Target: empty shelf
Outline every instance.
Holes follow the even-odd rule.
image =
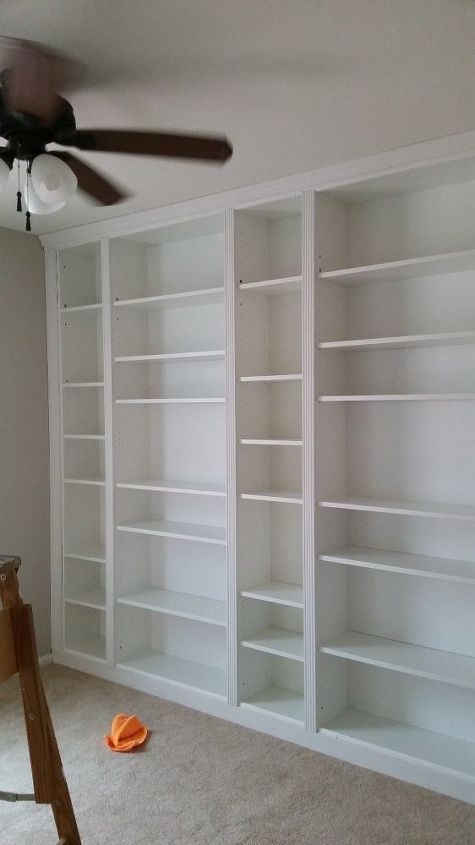
[[[143,522],[127,523],[116,526],[118,531],[129,532],[153,535],[221,545],[226,545],[225,529],[218,526],[213,526],[156,520],[148,520]]]
[[[450,519],[471,521],[475,521],[475,507],[471,506],[447,504],[373,499],[362,497],[351,497],[346,499],[337,499],[319,502],[320,507],[324,507],[384,513],[407,516]]]
[[[93,303],[95,304],[78,305],[74,306],[70,306],[64,305],[60,310],[62,314],[66,314],[71,312],[78,313],[88,313],[95,312],[100,313],[102,310],[102,303]]]
[[[414,278],[439,274],[467,271],[475,268],[475,249],[462,251],[383,263],[351,268],[321,272],[319,278],[347,284],[365,284],[369,283]]]
[[[244,647],[303,662],[304,658],[304,642],[302,633],[270,626],[264,630],[242,640],[240,644]]]
[[[301,290],[302,280],[302,275],[251,282],[241,282],[238,288],[242,291],[249,291],[260,292],[268,296],[296,292]]]
[[[118,482],[116,487],[124,489],[146,490],[162,492],[190,494],[197,495],[217,496],[224,497],[226,493],[224,485],[210,484],[204,484],[201,482],[184,482],[178,481],[172,482],[156,480],[143,480],[141,481]]]
[[[475,778],[475,743],[452,737],[359,711],[347,710],[325,726],[319,729],[321,733],[336,736],[342,736],[352,741],[384,749],[406,759],[417,759],[430,765],[452,770],[453,772],[465,774]]]
[[[253,383],[258,382],[275,382],[298,381],[302,381],[302,374],[296,373],[292,374],[284,374],[266,375],[244,376],[239,378],[239,381],[245,383],[249,382]]]
[[[66,382],[62,384],[63,388],[100,388],[104,387],[104,381],[91,381],[89,382]]]
[[[387,337],[330,341],[318,343],[318,349],[336,349],[352,351],[365,350],[387,350],[400,348],[457,345],[470,344],[475,343],[475,331],[464,331],[460,332],[425,334]]]
[[[227,693],[226,671],[209,665],[152,650],[148,650],[143,654],[130,659],[118,662],[116,667],[130,670],[139,674],[160,678],[184,686],[199,689],[220,697],[225,697]]]
[[[79,560],[83,560],[101,563],[106,563],[106,551],[104,546],[93,546],[75,551],[65,552],[64,556],[70,558],[74,558]]]
[[[114,302],[114,306],[118,307],[148,309],[152,309],[164,307],[189,307],[197,305],[203,305],[215,303],[223,301],[224,291],[224,287],[208,289],[143,297],[125,300],[118,300]]]
[[[105,434],[63,434],[63,439],[89,440],[105,440]]]
[[[354,661],[411,675],[467,688],[475,689],[475,658],[374,636],[349,631],[339,635],[319,648],[320,652]]]
[[[65,484],[80,484],[84,485],[105,486],[105,480],[101,478],[65,478],[64,481]]]
[[[158,404],[189,404],[224,403],[226,398],[222,397],[199,397],[187,398],[182,397],[178,398],[154,398],[150,399],[146,398],[118,399],[115,400],[116,404],[141,404],[145,405]]]
[[[83,592],[74,596],[65,596],[65,602],[67,603],[90,607],[101,610],[105,610],[106,598],[105,593],[105,589],[101,588],[98,588],[93,590]]]
[[[169,353],[151,354],[124,356],[119,356],[115,357],[115,363],[130,363],[177,362],[214,360],[222,360],[225,356],[225,350],[216,350],[214,351],[188,352],[176,353]]]
[[[321,395],[318,401],[323,402],[374,402],[378,401],[387,402],[414,401],[466,401],[475,399],[475,393],[438,393],[436,394],[376,394],[344,395]]]
[[[138,592],[125,595],[118,598],[118,603],[138,607],[171,615],[225,627],[227,626],[227,607],[226,602],[204,597],[159,589],[149,588]]]
[[[241,493],[240,496],[242,499],[266,501],[286,503],[293,503],[302,504],[303,499],[301,491],[288,491],[268,490],[266,491],[261,491]]]
[[[239,441],[241,445],[253,445],[276,446],[302,446],[303,441],[300,439],[274,438],[243,438]]]
[[[267,583],[241,591],[241,596],[276,604],[300,608],[304,607],[303,591],[302,587],[295,585],[277,581],[269,581]]]
[[[269,713],[280,718],[300,723],[304,723],[304,701],[303,694],[282,688],[273,686],[246,698],[240,705],[242,708],[252,710]]]
[[[348,546],[333,550],[319,555],[319,560],[326,563],[340,564],[373,569],[395,573],[434,578],[443,580],[464,582],[475,585],[475,561],[468,561],[442,558],[375,549]]]
[[[81,639],[73,639],[66,637],[67,642],[66,643],[65,650],[71,652],[97,660],[101,661],[105,661],[106,650],[105,639],[100,637]]]

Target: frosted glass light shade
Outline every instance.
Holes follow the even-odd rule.
[[[26,181],[23,190],[23,196],[27,208],[30,213],[38,215],[53,213],[62,209],[65,205],[65,200],[52,203],[53,202],[43,202],[38,196],[30,180],[27,191]]]
[[[66,201],[75,191],[77,187],[77,179],[71,168],[60,159],[47,153],[43,153],[37,156],[34,160],[31,167],[31,182],[37,197],[42,203],[53,204]]]
[[[2,191],[6,186],[10,172],[10,169],[3,159],[0,158],[0,191]]]

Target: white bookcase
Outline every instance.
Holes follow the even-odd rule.
[[[475,788],[475,132],[341,166],[44,237],[48,275],[51,431],[54,660],[64,663],[472,802]]]

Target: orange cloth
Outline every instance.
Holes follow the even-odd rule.
[[[144,743],[148,734],[148,730],[135,715],[119,714],[112,720],[111,734],[104,737],[107,745],[112,751],[123,752],[131,751],[135,747]]]

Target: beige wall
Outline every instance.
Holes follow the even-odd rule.
[[[39,655],[50,652],[50,569],[49,546],[49,452],[45,296],[43,251],[37,237],[10,230],[0,229],[0,554],[13,553],[21,556],[20,582],[24,599],[33,604]]]

